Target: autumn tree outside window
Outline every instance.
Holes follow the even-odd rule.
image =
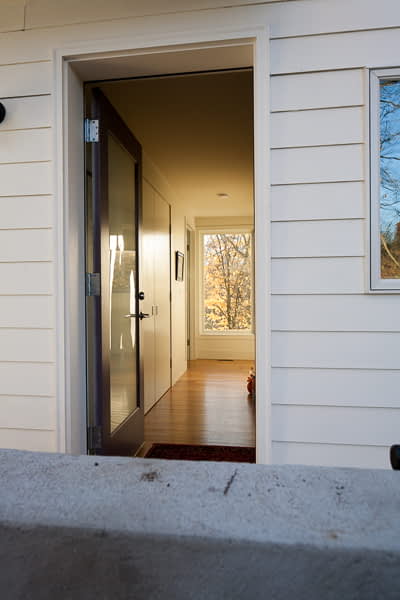
[[[252,303],[252,282],[253,278],[252,255],[252,235],[250,231],[222,231],[218,232],[202,233],[201,238],[202,244],[202,329],[204,333],[248,333],[252,331],[252,320],[253,316]]]
[[[370,118],[371,130],[371,245],[370,251],[371,261],[371,289],[376,290],[400,290],[400,69],[371,71],[371,100],[370,104],[371,112]]]

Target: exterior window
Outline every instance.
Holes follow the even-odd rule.
[[[400,70],[392,71],[383,70],[371,72],[371,285],[372,289],[400,290]]]
[[[252,328],[252,236],[250,232],[215,232],[211,233],[203,233],[201,237],[202,243],[203,269],[202,285],[203,291],[202,329],[204,333],[230,333],[250,332]]]

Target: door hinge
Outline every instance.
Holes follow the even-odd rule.
[[[100,274],[98,273],[86,273],[86,296],[100,296]]]
[[[97,450],[102,448],[102,430],[100,426],[89,426],[87,429],[87,437],[88,449],[89,451],[93,450]]]
[[[91,142],[91,143],[99,141],[99,120],[95,119],[90,119],[86,118],[84,121],[84,134],[85,142]]]

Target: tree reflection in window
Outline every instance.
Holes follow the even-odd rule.
[[[381,250],[381,278],[386,279],[400,278],[400,80],[380,80],[380,228]]]
[[[251,330],[252,322],[252,296],[251,289],[252,275],[251,252],[251,233],[217,233],[203,235],[203,265],[204,331],[226,331]]]

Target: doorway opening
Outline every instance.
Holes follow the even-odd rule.
[[[267,133],[268,111],[268,33],[264,27],[252,27],[249,23],[247,28],[232,32],[209,25],[207,32],[194,30],[164,36],[162,44],[148,32],[135,42],[131,39],[101,40],[97,42],[77,44],[73,49],[63,48],[55,50],[55,120],[57,223],[58,230],[56,283],[58,304],[57,315],[57,350],[59,369],[58,384],[58,409],[59,451],[84,454],[87,450],[87,418],[98,417],[95,410],[87,414],[87,381],[85,333],[86,309],[85,290],[88,280],[85,276],[85,195],[84,148],[82,141],[82,123],[84,116],[83,94],[85,82],[105,82],[117,77],[121,80],[147,76],[233,70],[254,67],[254,198],[255,202],[254,243],[255,284],[253,291],[257,323],[256,382],[256,437],[258,462],[270,462],[270,335],[269,304],[270,276],[268,188],[269,157]],[[98,432],[93,431],[94,439],[99,440]],[[96,287],[96,276],[91,283]]]
[[[93,82],[86,84],[87,118],[99,120],[99,142],[87,144],[87,203],[87,262],[89,273],[98,256],[96,271],[100,271],[100,297],[88,298],[88,413],[92,418],[91,431],[100,425],[103,434],[100,449],[94,435],[92,451],[146,455],[155,446],[172,444],[255,447],[255,350],[254,305],[253,72],[250,67]],[[134,145],[141,147],[140,160]],[[169,458],[167,448],[162,457]],[[227,455],[224,447],[221,460]],[[128,156],[131,143],[131,163]]]

